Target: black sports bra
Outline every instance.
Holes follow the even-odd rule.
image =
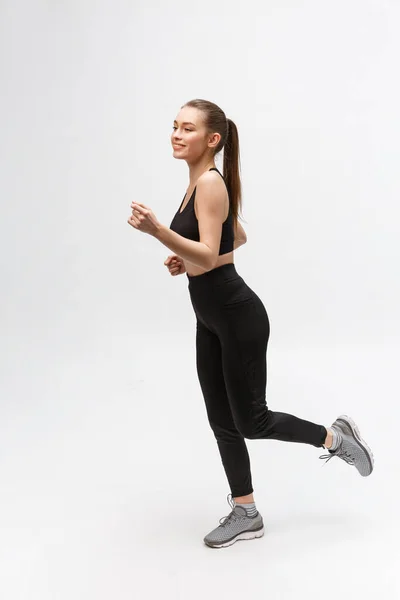
[[[199,241],[200,239],[199,235],[198,222],[194,209],[194,201],[196,189],[196,186],[187,204],[181,213],[180,211],[186,196],[186,193],[178,210],[174,216],[170,225],[170,229],[185,237],[194,241]],[[222,228],[221,239],[219,251],[219,255],[223,255],[232,251],[234,244],[233,219],[232,210],[230,205],[227,219],[223,223]],[[224,179],[223,175],[215,167],[208,170],[216,170],[221,176]]]

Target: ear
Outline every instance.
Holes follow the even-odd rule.
[[[213,148],[217,146],[219,144],[221,137],[222,136],[218,133],[216,132],[212,134],[212,135],[209,139],[208,146]]]

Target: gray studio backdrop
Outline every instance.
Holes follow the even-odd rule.
[[[368,511],[379,505],[379,488],[392,489],[391,473],[400,471],[394,440],[399,414],[398,362],[400,337],[399,234],[399,2],[385,0],[229,2],[134,2],[122,1],[13,2],[0,1],[1,84],[1,300],[0,461],[3,589],[30,590],[27,598],[102,598],[115,591],[113,578],[100,580],[93,596],[84,595],[87,572],[77,558],[94,543],[105,551],[111,545],[106,516],[122,501],[125,512],[145,490],[158,507],[157,495],[182,494],[186,501],[206,488],[209,496],[224,499],[228,489],[206,416],[195,369],[195,318],[190,304],[186,275],[172,278],[163,263],[171,250],[127,224],[132,200],[149,205],[161,222],[168,226],[189,184],[187,163],[173,158],[170,136],[174,119],[184,101],[201,97],[217,103],[238,126],[241,152],[244,227],[249,241],[234,254],[237,270],[264,302],[270,319],[267,398],[271,408],[327,424],[343,411],[359,419],[383,465],[370,485]],[[301,470],[311,463],[309,449],[251,442],[255,485],[261,496],[269,488],[262,469],[268,464],[270,478],[286,467],[301,484]],[[397,496],[388,492],[382,511],[393,515]],[[75,567],[72,581],[63,570],[61,556]],[[118,598],[133,597],[121,583]],[[276,498],[276,508],[292,496]],[[332,469],[339,485],[343,473]],[[73,587],[80,580],[82,596]]]

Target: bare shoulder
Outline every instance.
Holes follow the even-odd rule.
[[[225,183],[220,174],[215,171],[206,171],[198,178],[196,186],[199,193],[198,195],[202,198],[208,197],[211,201],[215,201],[218,197],[223,204],[227,195],[227,189]],[[197,199],[197,193],[196,196]]]
[[[229,199],[226,185],[220,174],[215,171],[207,171],[199,177],[197,184],[197,192],[195,198],[194,208],[196,217],[200,223],[205,218],[205,214],[213,215],[213,218],[217,217],[218,221],[224,222],[227,217],[229,209]]]
[[[219,173],[217,171],[213,170],[214,171],[209,170],[207,171],[206,171],[198,178],[197,183],[203,186],[208,184],[209,185],[216,183],[218,184],[218,188],[219,187],[225,188],[225,183],[223,179]]]

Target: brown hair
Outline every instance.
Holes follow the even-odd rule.
[[[224,149],[223,166],[223,174],[227,187],[233,214],[233,221],[235,225],[235,231],[238,218],[242,208],[242,189],[240,175],[240,163],[239,140],[237,127],[231,119],[227,119],[223,110],[215,104],[209,101],[201,99],[194,99],[185,103],[185,106],[197,108],[203,112],[205,126],[208,133],[218,132],[221,136],[219,144],[215,147],[214,156]]]

